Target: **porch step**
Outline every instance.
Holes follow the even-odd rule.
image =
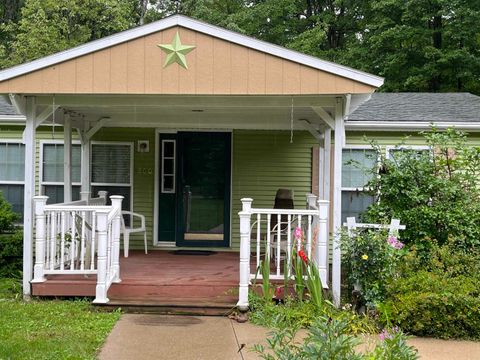
[[[80,296],[91,297],[95,296],[96,280],[96,276],[85,277],[80,275],[62,275],[55,277],[47,277],[47,281],[40,283],[32,283],[32,295],[37,296],[63,296],[67,297],[74,296]]]
[[[236,305],[235,301],[226,303],[209,299],[194,299],[187,301],[184,299],[171,299],[167,301],[160,299],[141,300],[124,298],[124,299],[110,299],[109,303],[105,304],[95,304],[100,308],[108,311],[113,310],[120,309],[124,312],[129,313],[151,313],[160,314],[183,315],[223,316],[227,316],[233,312]]]

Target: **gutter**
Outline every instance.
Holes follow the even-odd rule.
[[[403,122],[381,121],[345,121],[345,130],[350,131],[405,131],[414,132],[424,130],[429,130],[433,127],[441,129],[455,128],[461,130],[475,131],[480,131],[480,118],[478,122],[431,122],[407,121]]]

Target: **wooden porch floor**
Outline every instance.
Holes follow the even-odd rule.
[[[111,304],[124,305],[164,305],[181,306],[196,305],[233,307],[238,300],[239,266],[239,254],[234,252],[220,252],[209,255],[180,255],[167,251],[152,251],[147,255],[140,251],[131,251],[128,258],[121,257],[121,283],[113,284],[109,290],[108,295]],[[32,285],[32,294],[39,296],[95,296],[96,276],[76,276],[59,275],[47,277],[47,282]]]

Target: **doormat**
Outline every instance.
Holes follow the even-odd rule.
[[[218,253],[214,251],[204,250],[178,250],[174,251],[168,252],[175,255],[193,255],[204,256],[208,256],[213,255]]]

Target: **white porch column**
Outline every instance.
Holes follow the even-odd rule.
[[[97,217],[96,221],[97,225],[97,242],[98,246],[97,255],[97,275],[96,296],[93,303],[108,303],[107,292],[107,267],[108,235],[108,212],[97,212]]]
[[[330,128],[325,130],[324,137],[324,154],[323,161],[324,183],[324,192],[323,197],[320,197],[321,200],[325,200],[329,202],[328,206],[328,210],[327,214],[328,220],[326,224],[327,237],[326,250],[327,254],[329,254],[330,224],[330,220],[332,204],[330,200],[331,180],[331,140],[332,132]],[[328,280],[330,271],[328,261],[327,259],[327,265],[325,271],[325,276]]]
[[[27,97],[25,106],[26,118],[26,124],[23,137],[25,145],[25,170],[24,193],[24,209],[23,240],[23,294],[26,299],[31,295],[30,281],[32,280],[33,256],[33,203],[33,197],[35,194],[35,171],[36,149],[36,101],[35,97]]]
[[[85,130],[80,132],[81,134],[81,192],[84,194],[90,194],[91,189],[90,188],[90,149],[91,143],[90,138],[87,134],[88,125],[89,124],[85,123]]]
[[[248,311],[249,302],[248,301],[248,295],[250,279],[250,233],[251,205],[254,199],[248,198],[242,198],[242,210],[239,214],[240,220],[240,264],[239,271],[240,275],[239,290],[239,299],[237,306],[242,313]]]
[[[36,223],[35,230],[35,256],[34,277],[31,283],[40,283],[46,281],[46,279],[44,275],[45,263],[46,237],[47,238],[46,230],[45,217],[45,207],[49,196],[35,196],[33,199],[34,204],[35,222]]]
[[[71,177],[72,145],[72,139],[71,122],[70,115],[66,114],[64,118],[64,202],[66,203],[72,201],[72,181]]]
[[[342,150],[344,139],[343,108],[342,98],[337,98],[335,109],[334,158],[333,194],[333,248],[332,271],[332,288],[334,305],[340,307],[341,275],[341,251],[339,247],[340,241],[339,231],[341,230],[341,195],[342,173]]]
[[[111,202],[113,207],[117,210],[117,214],[113,222],[113,235],[112,256],[113,258],[111,271],[115,274],[113,278],[113,282],[117,283],[121,282],[120,273],[120,243],[121,221],[121,217],[122,201],[124,197],[120,195],[114,195],[110,196]]]

